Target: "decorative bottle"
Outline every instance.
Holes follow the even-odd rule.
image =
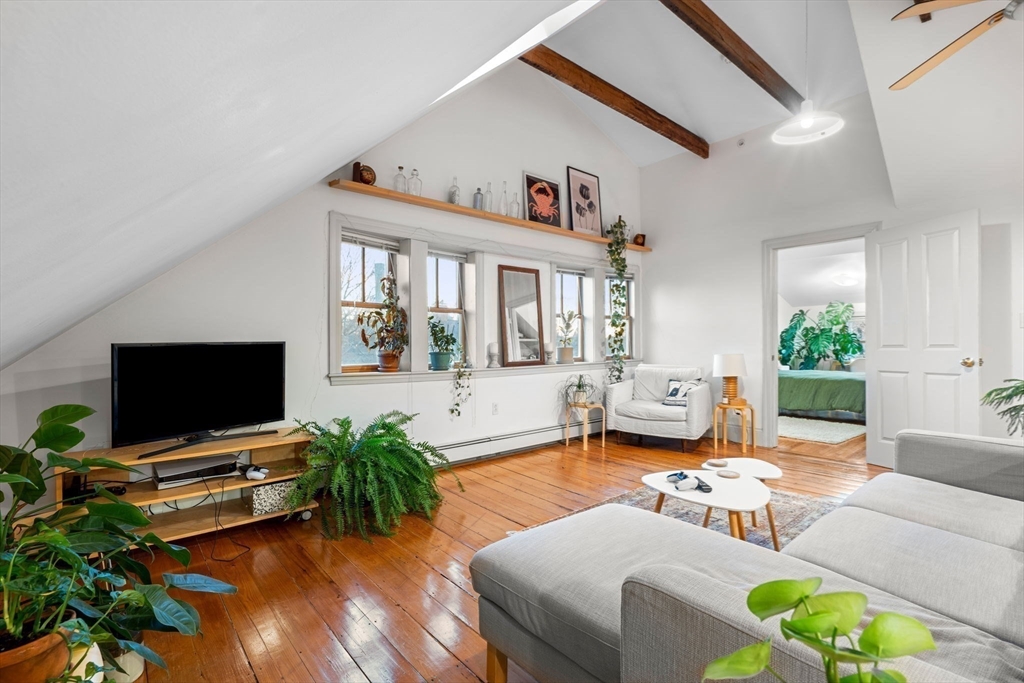
[[[481,188],[478,187],[475,192],[473,196],[473,208],[479,210],[483,210],[483,195],[481,192]]]
[[[453,183],[448,191],[448,202],[455,205],[460,205],[460,189],[457,181],[457,177],[453,177]]]
[[[415,196],[420,196],[422,192],[422,182],[417,169],[413,169],[410,177],[408,181],[408,193]]]
[[[507,181],[503,181],[502,190],[498,205],[498,213],[503,216],[507,216],[508,214],[509,205],[506,188],[507,188]]]
[[[507,215],[514,218],[520,218],[520,205],[517,198],[518,194],[517,192],[513,192],[513,197],[509,206],[509,210]]]
[[[493,212],[493,194],[491,188],[491,184],[492,183],[488,182],[486,191],[483,198],[483,210],[487,212]]]
[[[399,172],[394,176],[393,183],[393,188],[395,191],[404,193],[407,192],[407,179],[404,173],[404,166],[398,166]]]

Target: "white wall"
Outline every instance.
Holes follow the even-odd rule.
[[[657,247],[644,260],[645,360],[656,363],[710,364],[714,353],[741,352],[746,355],[748,375],[740,381],[744,396],[760,407],[763,364],[775,349],[762,349],[762,242],[767,239],[878,222],[885,228],[971,208],[981,208],[982,224],[1009,223],[1014,236],[1012,309],[1019,316],[1024,309],[1022,262],[1019,253],[1024,214],[1019,204],[1005,206],[949,204],[939,195],[927,206],[898,210],[894,207],[868,95],[862,95],[837,103],[833,108],[844,116],[847,125],[840,134],[810,146],[780,147],[770,142],[771,126],[712,145],[710,158],[704,161],[681,155],[640,170],[645,229]],[[1024,349],[1019,332],[1012,343],[1013,366],[1019,370]]]
[[[538,374],[488,375],[484,370],[473,380],[472,397],[461,418],[449,419],[450,381],[428,381],[331,386],[328,380],[327,277],[329,212],[336,211],[362,231],[401,232],[396,235],[486,252],[482,336],[478,348],[498,339],[496,268],[499,263],[541,267],[546,335],[549,339],[551,264],[593,267],[603,258],[603,246],[340,191],[319,183],[273,209],[236,232],[91,317],[0,372],[0,443],[21,443],[33,429],[36,414],[53,403],[81,402],[100,411],[82,424],[88,435],[83,448],[109,444],[109,345],[113,342],[237,340],[283,340],[287,342],[286,417],[324,421],[349,414],[360,425],[383,411],[397,409],[421,414],[413,426],[415,437],[443,445],[476,442],[448,452],[452,458],[474,457],[558,439],[562,415],[556,388],[574,368]],[[639,170],[544,77],[527,68],[515,65],[472,87],[361,158],[376,168],[384,186],[391,161],[418,167],[424,176],[424,195],[440,196],[455,172],[472,183],[487,177],[518,179],[525,168],[561,179],[568,163],[600,175],[606,217],[620,212],[639,224]],[[502,435],[546,429],[520,438],[501,440]],[[157,385],[177,380],[157,375],[152,378]],[[603,367],[591,367],[595,379],[603,380]],[[630,263],[637,266],[637,252],[629,252]],[[477,366],[485,365],[483,353],[477,354]]]

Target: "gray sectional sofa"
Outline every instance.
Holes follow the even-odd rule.
[[[906,430],[897,436],[895,472],[878,476],[846,499],[841,507],[818,521],[779,553],[664,516],[626,506],[606,505],[511,536],[478,552],[470,565],[479,600],[481,634],[488,642],[490,683],[501,683],[508,657],[543,682],[697,682],[707,662],[768,636],[774,636],[773,667],[790,683],[823,681],[820,659],[806,648],[781,640],[776,617],[761,624],[745,607],[747,591],[758,583],[781,578],[822,577],[822,592],[857,590],[870,598],[864,624],[880,611],[898,611],[923,621],[931,630],[938,649],[894,663],[913,682],[1024,681],[1024,446],[1019,442]],[[775,681],[765,674],[754,681]]]

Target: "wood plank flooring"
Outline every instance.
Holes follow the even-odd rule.
[[[467,567],[475,551],[516,531],[638,488],[643,473],[674,468],[696,468],[715,453],[708,439],[684,455],[677,440],[647,439],[642,447],[633,436],[617,445],[613,434],[604,450],[594,440],[586,453],[579,441],[455,467],[466,491],[460,492],[451,474],[439,479],[446,498],[433,521],[408,516],[396,536],[389,539],[328,541],[319,534],[319,522],[270,521],[184,542],[194,553],[191,570],[231,582],[239,588],[237,596],[188,595],[202,616],[203,637],[189,638],[168,634],[147,634],[145,642],[165,658],[170,670],[148,666],[148,680],[153,683],[298,682],[436,681],[473,683],[485,679],[485,642],[478,633],[476,597]],[[769,484],[780,490],[819,496],[843,497],[885,469],[865,465],[863,437],[837,447],[783,439],[778,449],[757,449],[756,456],[778,464],[786,476]],[[510,662],[509,681],[528,682],[534,679]],[[168,558],[159,558],[152,569],[159,572],[175,570]],[[740,456],[739,447],[732,443],[719,457]]]

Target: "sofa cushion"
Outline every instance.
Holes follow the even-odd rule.
[[[702,368],[673,367],[669,366],[639,364],[634,373],[634,382],[633,399],[661,402],[667,396],[669,380],[694,381],[702,379],[703,373]]]
[[[1022,647],[1024,638],[1024,554],[1011,549],[862,508],[849,506],[839,508],[816,522],[786,547],[783,552],[873,586]]]
[[[844,501],[843,505],[862,508],[1024,552],[1024,502],[983,493],[897,473],[885,473],[866,483]]]
[[[643,420],[681,422],[686,421],[687,408],[679,406],[667,406],[660,402],[634,399],[626,402],[615,407],[616,414],[625,417]]]

